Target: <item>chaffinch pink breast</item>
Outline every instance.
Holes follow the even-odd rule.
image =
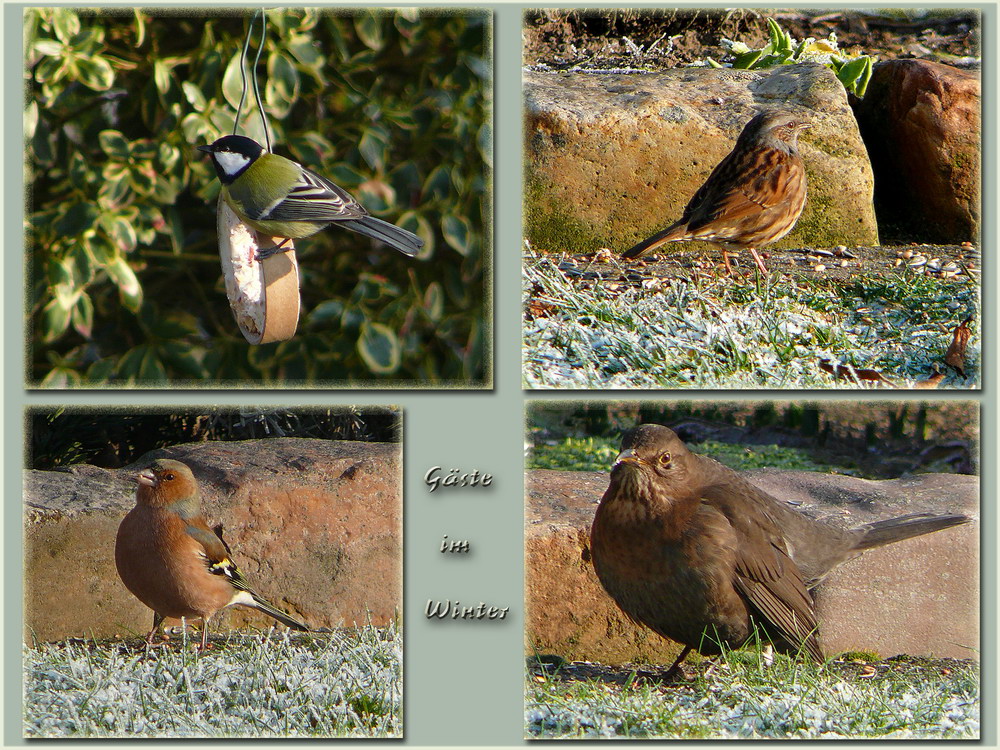
[[[206,649],[210,619],[220,610],[233,605],[241,605],[257,609],[293,629],[307,631],[309,627],[273,606],[254,591],[231,558],[231,553],[220,532],[209,527],[201,513],[201,497],[198,483],[188,466],[176,460],[159,459],[136,476],[139,485],[136,506],[122,520],[117,534],[115,556],[117,569],[124,584],[137,598],[154,611],[154,623],[146,641],[150,644],[164,617],[199,619],[203,621],[201,647]]]

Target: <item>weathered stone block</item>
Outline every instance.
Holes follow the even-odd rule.
[[[524,220],[526,237],[537,250],[583,252],[605,247],[621,251],[679,219],[686,204],[721,159],[731,150],[745,123],[764,108],[794,107],[805,111],[814,126],[800,137],[800,146],[807,169],[809,200],[795,230],[773,247],[878,245],[878,235],[872,199],[874,176],[843,86],[830,71],[821,65],[805,64],[762,71],[746,71],[687,68],[657,73],[627,74],[574,72],[524,74],[525,148]]]
[[[400,446],[394,444],[279,438],[264,440],[186,444],[152,452],[133,465],[114,471],[80,464],[65,471],[25,471],[25,636],[47,641],[74,636],[114,637],[148,632],[153,614],[120,583],[113,558],[118,524],[135,502],[134,475],[156,457],[179,459],[190,466],[202,489],[204,514],[211,525],[221,522],[236,562],[260,595],[315,627],[371,623],[382,626],[401,612],[402,550],[402,478]],[[213,633],[223,624],[267,626],[274,621],[257,611],[235,606],[212,620]]]

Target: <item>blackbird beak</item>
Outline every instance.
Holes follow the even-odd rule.
[[[137,483],[141,485],[151,487],[156,485],[156,478],[152,469],[146,469],[137,474],[134,478]]]
[[[633,448],[629,448],[621,451],[615,460],[612,468],[616,467],[621,464],[626,463],[641,464],[645,462],[636,454]]]

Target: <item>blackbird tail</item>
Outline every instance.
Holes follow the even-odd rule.
[[[948,528],[970,522],[971,518],[964,515],[939,515],[926,513],[924,514],[912,514],[865,525],[855,529],[863,534],[855,545],[855,550],[861,551]]]

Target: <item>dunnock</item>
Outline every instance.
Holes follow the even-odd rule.
[[[767,270],[756,248],[779,240],[792,230],[806,203],[806,174],[797,143],[799,132],[811,126],[798,115],[786,111],[770,110],[759,113],[744,127],[733,149],[715,168],[687,205],[680,220],[623,253],[624,258],[634,258],[667,242],[699,240],[723,245],[723,259],[728,273],[733,274],[729,259],[730,250],[748,249],[761,272],[766,274]]]
[[[685,646],[670,672],[674,672],[691,648],[710,655],[745,644],[756,628],[782,652],[803,653],[823,661],[810,589],[838,565],[868,549],[968,522],[965,515],[912,514],[845,530],[813,519],[755,487],[736,472],[711,459],[692,453],[671,429],[648,423],[627,431],[612,471],[610,485],[599,504],[591,530],[591,556],[600,582],[628,617]]]

